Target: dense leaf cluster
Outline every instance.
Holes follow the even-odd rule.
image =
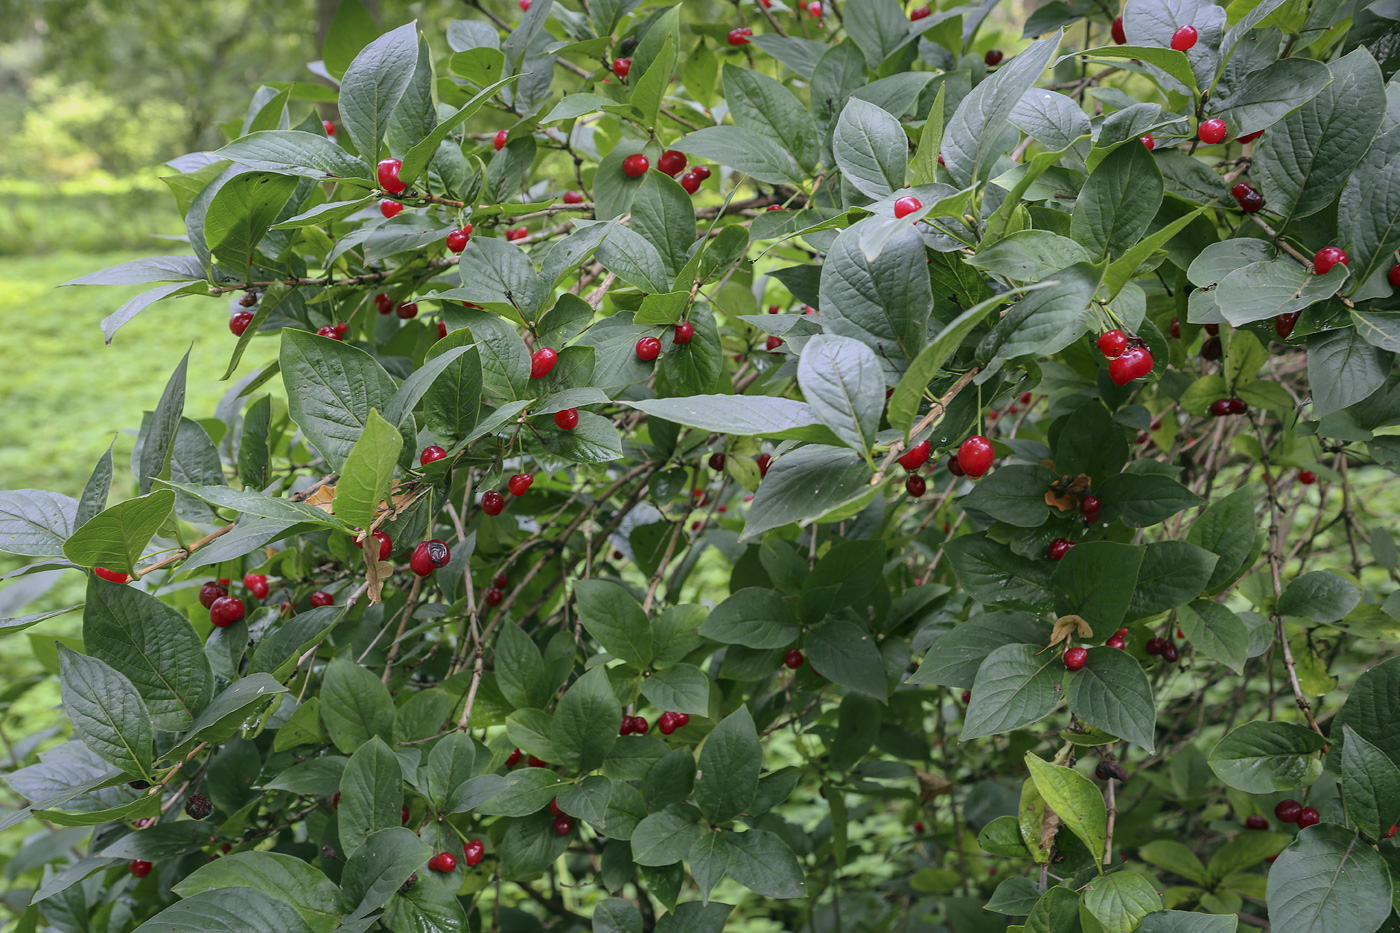
[[[1370,932],[1391,924],[1400,793],[1400,660],[1379,661],[1400,634],[1395,544],[1357,490],[1399,466],[1400,84],[1395,81],[1396,4],[1129,0],[1121,13],[1054,0],[1033,13],[1022,52],[1004,54],[979,32],[994,3],[909,13],[894,0],[736,2],[733,24],[638,0],[532,1],[508,24],[487,12],[428,37],[413,22],[381,34],[360,4],[347,0],[314,67],[325,83],[258,87],[236,139],[171,163],[191,254],[141,259],[69,283],[154,285],[106,318],[105,337],[162,299],[211,295],[231,315],[230,389],[212,416],[185,412],[185,361],[140,427],[126,500],[109,451],[79,498],[31,489],[0,493],[0,551],[87,574],[83,606],[0,619],[7,637],[79,608],[83,637],[45,648],[71,729],[10,746],[9,785],[29,803],[0,823],[43,822],[8,866],[19,929],[185,931],[715,930],[765,918],[787,928],[919,929],[1224,933],[1242,916],[1281,933]],[[239,372],[252,341],[279,347],[269,366]]]

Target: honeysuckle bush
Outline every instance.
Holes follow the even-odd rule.
[[[189,254],[140,259],[69,284],[153,284],[103,323],[108,343],[136,313],[203,314],[232,350],[216,412],[186,412],[184,361],[139,427],[128,481],[104,453],[84,490],[0,492],[0,550],[24,559],[12,576],[65,567],[87,579],[83,605],[12,615],[0,634],[26,633],[61,686],[62,710],[32,735],[6,735],[7,783],[28,804],[0,821],[30,835],[6,866],[17,930],[280,931],[882,929],[1217,933],[1244,921],[1283,933],[1393,929],[1400,783],[1400,613],[1392,517],[1399,420],[1400,95],[1395,4],[1130,0],[1122,10],[1051,1],[1031,14],[1023,41],[984,27],[994,3],[911,12],[892,0],[707,4],[534,0],[525,12],[473,9],[438,36],[409,23],[381,34],[360,4],[346,0],[309,82],[258,87],[225,147],[177,158],[166,181],[187,222]],[[81,636],[54,645],[46,621],[81,611]],[[252,372],[239,361],[252,341],[278,346],[276,362]]]

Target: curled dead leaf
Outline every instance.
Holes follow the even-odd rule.
[[[1059,618],[1054,623],[1050,645],[1054,646],[1073,637],[1088,639],[1092,637],[1093,631],[1089,623],[1080,616],[1071,614]]]
[[[952,795],[954,784],[942,776],[916,769],[916,774],[919,784],[921,802],[926,803],[942,795]]]
[[[1089,476],[1081,473],[1075,476],[1065,474],[1053,483],[1045,494],[1045,503],[1063,512],[1077,509],[1081,498],[1089,492],[1091,481]]]
[[[327,484],[320,487],[303,501],[308,504],[320,509],[328,514],[332,512],[336,493],[336,486]]]

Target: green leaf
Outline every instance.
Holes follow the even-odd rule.
[[[199,741],[206,740],[212,744],[224,741],[237,732],[247,717],[245,711],[248,706],[265,701],[271,696],[286,692],[287,688],[265,673],[257,673],[238,680],[222,691],[199,713],[194,722],[176,745],[167,753],[167,757],[177,760],[194,748]]]
[[[1225,321],[1235,326],[1273,319],[1280,314],[1300,311],[1334,294],[1347,279],[1349,272],[1340,264],[1324,276],[1314,275],[1311,270],[1291,260],[1273,259],[1248,264],[1231,272],[1220,281],[1214,293],[1216,304]]]
[[[926,346],[932,295],[923,240],[912,225],[901,225],[875,257],[868,257],[860,242],[864,232],[869,227],[886,219],[872,216],[840,232],[821,267],[820,300],[823,327],[827,333],[856,338],[875,350],[887,372],[899,374]]]
[[[674,804],[659,812],[649,815],[640,822],[634,831],[631,840],[634,859],[638,865],[661,866],[673,864],[685,858],[704,832],[695,808],[682,804]]]
[[[1225,664],[1237,673],[1241,673],[1249,652],[1249,632],[1243,621],[1233,612],[1220,603],[1198,598],[1183,609],[1177,620],[1189,642],[1204,655]]]
[[[403,157],[400,172],[400,181],[412,188],[420,173],[429,166],[440,145],[455,128],[469,119],[503,87],[519,79],[521,75],[513,75],[495,81],[473,82],[484,88],[448,118],[440,123],[425,137],[411,148]],[[454,69],[456,58],[454,54]]]
[[[345,525],[317,507],[248,490],[235,490],[226,485],[196,486],[166,479],[165,485],[220,507],[234,510],[246,516],[255,516],[289,524],[307,522],[343,530]]]
[[[1086,722],[1137,745],[1151,754],[1155,749],[1155,709],[1151,686],[1139,663],[1123,651],[1108,647],[1094,647],[1089,649],[1087,662],[1081,670],[1069,672],[1065,678],[1065,694],[1071,711]]]
[[[368,425],[371,409],[384,410],[395,392],[395,385],[382,367],[372,356],[353,346],[303,331],[287,329],[282,332],[280,367],[287,393],[290,416],[326,460],[331,469],[339,472],[357,441]]]
[[[1077,615],[1089,622],[1097,638],[1106,638],[1121,625],[1133,600],[1138,576],[1145,554],[1144,548],[1107,541],[1090,541],[1071,549],[1054,569],[1055,605],[1057,615]]]
[[[1151,153],[1142,145],[1122,145],[1112,151],[1090,174],[1074,205],[1070,235],[1097,257],[1119,258],[1140,241],[1158,210],[1164,194],[1164,183]]]
[[[1079,929],[1080,900],[1078,894],[1066,887],[1057,885],[1049,889],[1039,900],[1029,914],[1025,928],[1025,933],[1072,933]]]
[[[1107,809],[1099,789],[1089,780],[1070,768],[1045,762],[1032,752],[1027,752],[1024,757],[1034,785],[1047,804],[1059,815],[1061,822],[1075,834],[1098,860],[1102,860],[1106,844],[1107,820]]]
[[[468,347],[468,352],[454,358],[428,387],[423,397],[423,416],[425,425],[430,432],[445,445],[455,445],[465,438],[478,421],[480,414],[483,381],[481,357],[474,345],[472,331],[459,328],[433,346],[432,357],[441,346],[443,353],[461,347]]]
[[[1326,571],[1313,571],[1301,575],[1290,581],[1283,591],[1278,603],[1278,611],[1280,615],[1304,617],[1322,623],[1338,621],[1352,611],[1360,602],[1362,593],[1359,587],[1336,574]]]
[[[617,740],[622,713],[604,667],[596,667],[579,678],[568,688],[560,699],[554,716],[551,733],[552,742],[562,764],[574,771],[589,772],[600,767]]]
[[[1208,876],[1202,884],[1212,887],[1237,872],[1252,867],[1277,854],[1293,840],[1287,834],[1251,831],[1238,834],[1214,853],[1211,857],[1208,870]]]
[[[979,83],[959,104],[944,130],[942,144],[945,167],[959,187],[966,187],[986,177],[1006,142],[1010,116],[1018,103],[1040,77],[1063,40],[1063,30],[1052,37],[1038,42],[1013,57],[992,75]]]
[[[434,745],[419,774],[419,786],[430,799],[434,808],[441,812],[455,812],[465,784],[471,779],[474,768],[476,747],[470,736],[464,733],[456,732],[448,735]]]
[[[1374,933],[1391,913],[1392,879],[1381,856],[1357,835],[1336,824],[1325,823],[1302,829],[1293,845],[1285,849],[1268,871],[1267,904],[1271,923],[1280,930],[1307,930],[1313,933]]]
[[[1336,718],[1388,755],[1400,765],[1400,658],[1392,658],[1375,665],[1362,673],[1353,686],[1344,706]],[[1333,734],[1334,741],[1345,738]]]
[[[1207,885],[1210,880],[1206,867],[1189,847],[1179,841],[1168,839],[1156,839],[1139,848],[1138,852],[1141,859],[1149,864],[1167,870],[1199,885]]]
[[[135,933],[253,933],[257,931],[276,930],[280,933],[313,933],[313,928],[292,904],[251,887],[237,886],[204,891],[167,907],[136,928]]]
[[[798,382],[803,394],[816,416],[840,438],[852,447],[868,455],[874,444],[884,403],[884,379],[879,362],[873,350],[859,341],[847,337],[819,335],[806,342],[798,364]]]
[[[188,899],[204,892],[234,887],[252,888],[274,898],[291,903],[312,930],[325,933],[338,925],[341,908],[340,891],[322,872],[298,858],[280,853],[261,851],[233,852],[198,868],[171,888],[182,898]]]
[[[881,108],[853,97],[843,109],[834,129],[833,148],[836,162],[844,177],[863,194],[877,200],[888,196],[895,190],[903,188],[908,164],[908,140],[897,119]]]
[[[137,476],[139,492],[144,496],[149,493],[154,480],[165,473],[175,439],[178,433],[184,407],[188,358],[188,351],[175,369],[165,387],[160,400],[149,422],[144,423],[138,450],[133,452],[133,467]]]
[[[204,219],[204,236],[209,250],[222,266],[231,270],[248,270],[252,264],[254,251],[282,212],[298,185],[296,177],[270,172],[250,172],[237,176],[221,187],[210,203]]]
[[[816,128],[810,115],[789,89],[776,80],[757,70],[726,64],[722,73],[724,96],[735,124],[760,134],[789,151],[803,168],[811,171],[816,169],[820,159]]]
[[[410,22],[378,37],[359,52],[346,70],[340,86],[339,107],[342,122],[356,148],[370,164],[378,161],[382,142],[394,110],[405,96],[417,67],[419,48],[416,22]]]
[[[345,907],[355,906],[350,919],[363,917],[380,908],[411,875],[425,871],[427,861],[434,854],[432,849],[406,828],[395,826],[378,832],[365,841],[345,863],[341,883]]]
[[[373,170],[332,140],[316,133],[297,130],[262,130],[245,136],[212,153],[215,158],[230,160],[250,169],[318,179],[340,178],[356,180],[367,186],[374,177]]]
[[[639,670],[648,667],[655,655],[651,625],[637,600],[623,587],[618,584],[599,580],[579,580],[574,583],[580,621],[585,629],[611,654],[625,661]]]
[[[680,664],[666,670],[659,671],[642,681],[640,689],[643,695],[655,706],[661,709],[701,716],[709,715],[710,680],[703,671],[691,664]]]
[[[870,469],[858,455],[846,449],[814,444],[797,448],[775,459],[750,508],[741,540],[750,539],[772,529],[796,522],[804,525],[816,520],[869,488]]]
[[[1120,257],[1110,264],[1104,276],[1104,283],[1108,289],[1110,298],[1116,297],[1134,276],[1138,269],[1158,250],[1162,248],[1200,215],[1200,211],[1193,211],[1174,220],[1127,248]]]
[[[153,729],[150,716],[136,688],[128,678],[101,660],[78,653],[61,644],[58,647],[63,706],[77,735],[94,754],[128,774],[151,779],[153,764]]]
[[[630,229],[653,246],[661,258],[667,273],[667,278],[672,279],[685,264],[688,252],[696,239],[696,219],[690,195],[674,180],[660,171],[647,173],[635,194],[632,206]]]
[[[377,735],[356,750],[347,764],[340,780],[339,835],[346,854],[351,855],[376,832],[401,825],[403,771],[397,756]]]
[[[1130,622],[1183,606],[1199,596],[1210,578],[1217,558],[1209,552],[1189,543],[1169,540],[1150,543],[1144,546],[1142,560],[1126,617]]]
[[[201,642],[187,618],[158,599],[130,586],[114,584],[94,576],[88,584],[83,623],[84,648],[91,656],[109,664],[132,682],[148,708],[153,726],[171,732],[188,728],[210,699],[213,687],[213,676]]]
[[[1337,330],[1311,335],[1308,339],[1308,375],[1312,393],[1314,417],[1320,418],[1351,406],[1367,398],[1384,384],[1393,362],[1392,355],[1371,345],[1353,328],[1342,328]],[[1334,276],[1335,268],[1327,277]]]
[[[238,476],[247,491],[261,490],[268,485],[270,478],[270,453],[268,446],[271,417],[271,395],[263,395],[253,402],[245,412],[238,450]]]
[[[773,184],[804,184],[807,175],[790,152],[759,133],[741,126],[726,125],[703,128],[677,140],[671,147],[692,156],[696,156],[725,165],[758,181]]]
[[[1038,609],[1049,608],[1051,573],[1044,560],[1032,560],[1013,553],[1008,546],[992,540],[983,532],[957,537],[944,548],[960,585],[976,598],[984,602],[1016,608]]]
[[[1254,494],[1252,486],[1247,485],[1227,496],[1212,502],[1197,517],[1188,533],[1187,541],[1220,556],[1207,585],[1207,591],[1216,592],[1235,579],[1241,569],[1241,564],[1249,555],[1256,537],[1257,521],[1254,510]]]
[[[1161,70],[1185,86],[1190,94],[1197,95],[1197,83],[1186,54],[1169,48],[1130,45],[1090,48],[1064,57],[1062,61],[1081,55],[1087,58],[1118,60],[1141,61]]]
[[[1341,751],[1341,785],[1347,813],[1362,831],[1375,838],[1380,838],[1400,817],[1400,768],[1384,753],[1343,723],[1345,742]]]
[[[699,629],[700,634],[724,644],[736,644],[755,649],[768,649],[784,647],[795,642],[800,632],[788,601],[775,591],[759,587],[746,587],[733,593],[713,610]]]
[[[754,722],[747,707],[742,706],[718,724],[705,740],[699,756],[697,778],[692,796],[706,819],[715,824],[726,823],[745,812],[755,798],[763,757],[763,750],[758,738]]]
[[[1042,288],[1030,292],[1013,305],[978,346],[977,359],[985,363],[977,378],[980,384],[1001,370],[1006,362],[1026,356],[1044,356],[1064,350],[1084,333],[1088,324],[1086,311],[1101,281],[1102,268],[1086,263],[1079,263],[1052,274]]]
[[[73,533],[78,502],[67,496],[41,490],[26,489],[11,491],[0,491],[0,551],[9,554],[39,557],[57,557],[63,554],[64,541]]]
[[[175,493],[165,488],[138,498],[127,500],[100,513],[77,529],[63,545],[63,554],[76,564],[87,567],[99,567],[130,574],[154,535],[171,515],[175,502]]]
[[[994,471],[977,484],[972,491],[961,499],[962,506],[985,513],[995,519],[1020,528],[1039,528],[1050,513],[1044,497],[1050,485],[1042,467],[1023,464],[1013,464]]]
[[[1037,721],[1050,713],[1060,702],[1060,682],[1064,666],[1056,654],[1031,644],[1014,644],[998,648],[987,655],[978,670],[962,733],[962,741],[1008,732]]]
[[[403,440],[398,429],[371,407],[364,431],[351,450],[342,469],[333,506],[337,517],[355,527],[370,527],[381,504],[388,498],[393,480],[395,467],[403,446]]]
[[[630,902],[619,898],[605,898],[595,906],[593,914],[593,933],[643,933],[644,928],[641,914],[637,907]],[[595,15],[599,5],[594,3],[591,10]]]
[[[685,398],[658,399],[622,402],[649,415],[691,427],[738,436],[761,436],[779,439],[789,438],[817,440],[831,436],[822,426],[813,408],[806,403],[785,399],[760,396],[698,395]]]
[[[1206,501],[1169,476],[1155,473],[1128,473],[1124,472],[1110,477],[1098,486],[1096,493],[1102,502],[1105,521],[1120,521],[1134,527],[1148,527],[1159,523],[1183,510],[1203,504]]]
[[[726,871],[729,876],[754,892],[766,897],[786,899],[806,896],[807,890],[803,870],[796,857],[786,843],[778,835],[759,829],[751,829],[743,833],[727,833],[722,837],[730,847]]]
[[[322,688],[322,715],[330,738],[338,749],[348,755],[376,736],[392,742],[396,711],[387,687],[370,671],[344,658],[336,658],[328,665]]]
[[[555,772],[542,768],[521,768],[505,775],[504,782],[494,794],[476,804],[475,808],[480,814],[521,817],[538,812],[571,783],[559,777]],[[462,797],[472,792],[469,786],[463,794],[459,794],[458,807]],[[483,775],[472,780],[473,784],[483,778],[495,776]]]
[[[991,612],[974,616],[939,638],[926,654],[920,667],[907,681],[911,684],[928,684],[962,688],[972,687],[980,665],[991,652],[1006,645],[1049,642],[1050,626],[1031,613]]]
[[[495,648],[498,662],[496,668],[497,683],[508,702],[515,708],[542,708],[546,706],[553,691],[546,674],[545,664],[539,649],[520,626],[502,626]]]
[[[1400,136],[1392,126],[1378,138],[1347,179],[1339,204],[1337,230],[1349,245],[1353,287],[1350,292],[1355,298],[1389,294],[1390,290],[1382,279],[1394,262],[1396,249],[1400,246],[1400,182],[1397,178],[1397,168],[1400,164]]]
[[[1153,882],[1134,872],[1125,870],[1110,873],[1095,880],[1083,897],[1083,906],[1102,926],[1106,933],[1132,933],[1147,914],[1162,908],[1162,901]]]
[[[1253,721],[1240,726],[1219,741],[1209,754],[1208,763],[1217,776],[1229,786],[1250,793],[1271,793],[1310,785],[1322,774],[1322,764],[1318,754],[1326,744],[1324,739],[1306,727],[1280,722]]]
[[[847,621],[833,618],[809,627],[805,646],[812,666],[820,670],[822,676],[851,689],[883,701],[887,695],[887,677],[882,657],[871,636],[863,629]]]
[[[1143,918],[1137,929],[1139,933],[1236,933],[1238,926],[1237,917],[1230,915],[1216,915],[1175,910],[1153,911]]]
[[[441,347],[439,342],[425,359],[424,365],[415,370],[400,386],[384,410],[384,418],[392,425],[403,425],[418,403],[428,392],[441,375],[463,356],[473,355],[474,346],[461,346]]]

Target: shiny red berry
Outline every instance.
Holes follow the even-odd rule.
[[[446,238],[446,244],[449,250],[455,253],[459,253],[463,252],[469,242],[471,231],[471,225],[469,224],[464,227],[449,232]]]
[[[636,734],[647,734],[650,727],[647,718],[640,716],[631,717],[632,731]]]
[[[1276,818],[1285,823],[1296,823],[1303,808],[1299,802],[1290,798],[1282,801],[1277,804],[1274,810]]]
[[[957,455],[957,462],[965,475],[974,478],[979,478],[989,470],[995,458],[993,444],[985,437],[978,434],[967,439],[960,445]]]
[[[1066,668],[1071,671],[1077,671],[1082,669],[1085,665],[1087,661],[1088,652],[1086,648],[1080,646],[1076,646],[1068,649],[1064,654],[1064,663]]]
[[[1167,642],[1161,651],[1161,656],[1165,662],[1175,664],[1179,659],[1179,649],[1173,642]]]
[[[421,577],[426,577],[448,563],[451,557],[450,550],[447,544],[439,539],[432,539],[418,544],[412,553],[409,564],[410,570],[415,574]]]
[[[1248,192],[1238,199],[1239,206],[1245,213],[1255,213],[1264,207],[1265,201],[1261,193],[1255,189],[1251,188]]]
[[[554,415],[554,422],[561,430],[572,431],[579,424],[579,414],[577,408],[569,408],[558,411]]]
[[[1213,401],[1209,407],[1209,413],[1215,417],[1222,417],[1230,415],[1230,407],[1228,399],[1223,398]]]
[[[97,576],[109,582],[117,584],[127,584],[131,578],[128,574],[118,572],[101,567],[95,567],[94,572]]]
[[[906,491],[911,497],[916,499],[922,497],[926,491],[926,482],[923,477],[916,474],[911,474],[906,478],[905,485]]]
[[[769,335],[766,340],[765,346],[769,353],[775,353],[779,348],[783,346],[784,342],[781,338],[775,335]]]
[[[502,590],[496,587],[492,587],[487,589],[485,596],[485,600],[488,606],[497,606],[501,604],[504,599],[504,594]]]
[[[493,145],[495,150],[499,151],[504,148],[508,140],[509,133],[509,129],[501,129],[493,136]]]
[[[532,473],[520,473],[511,476],[507,483],[509,492],[514,496],[519,497],[525,495],[533,482],[534,478]]]
[[[560,815],[555,818],[552,823],[553,831],[560,836],[567,836],[572,832],[573,826],[573,821],[568,815]]]
[[[149,875],[153,867],[153,863],[149,861],[138,859],[132,859],[127,866],[130,874],[138,878],[144,878]]]
[[[1269,822],[1265,817],[1258,815],[1251,815],[1245,819],[1245,828],[1252,830],[1267,830],[1269,827]]]
[[[423,449],[420,455],[420,465],[425,466],[430,463],[444,458],[448,455],[446,450],[440,446],[436,445],[431,445]]]
[[[1315,483],[1317,478],[1316,474],[1309,470],[1300,470],[1298,474],[1299,482],[1304,485],[1311,485]]]
[[[923,440],[912,446],[906,453],[898,457],[898,462],[907,470],[912,472],[918,470],[929,460],[931,453],[931,446],[929,440]]]
[[[711,170],[707,167],[700,165],[696,165],[690,170],[695,174],[703,181],[708,179],[711,175]]]
[[[1302,808],[1298,815],[1296,822],[1300,828],[1305,828],[1320,823],[1321,819],[1319,811],[1312,807],[1308,806]]]
[[[1061,560],[1076,543],[1064,538],[1057,538],[1050,543],[1047,550],[1047,556],[1052,560],[1057,561]]]
[[[380,202],[380,209],[382,216],[388,219],[394,217],[403,210],[404,206],[402,203],[389,200],[384,200]]]
[[[931,8],[927,7],[922,7],[914,9],[910,12],[909,17],[910,21],[919,21],[931,15]]]
[[[674,176],[685,169],[688,161],[685,154],[677,150],[664,150],[657,163],[658,170],[667,175]]]
[[[784,663],[789,669],[797,669],[803,665],[805,658],[804,654],[799,650],[795,648],[790,650],[785,654]]]
[[[253,596],[259,599],[263,599],[267,597],[269,589],[266,576],[262,574],[254,574],[250,573],[245,575],[243,579],[244,586],[248,589]]]
[[[1123,636],[1119,635],[1113,635],[1106,642],[1107,647],[1123,650],[1126,648],[1126,642]]]
[[[1126,44],[1127,40],[1124,29],[1123,20],[1121,16],[1114,19],[1111,28],[1111,36],[1115,44],[1121,45]]]
[[[215,601],[228,595],[228,590],[227,586],[211,581],[202,585],[199,594],[199,602],[206,609],[210,608]]]
[[[506,760],[506,765],[508,768],[512,768],[519,763],[523,756],[521,749],[515,748]]]
[[[1154,361],[1150,352],[1144,347],[1134,347],[1128,349],[1119,357],[1111,362],[1109,367],[1110,377],[1116,385],[1124,385],[1136,379],[1146,377],[1153,369]]]
[[[336,133],[336,125],[332,122],[327,120],[323,120],[323,129],[328,136],[334,136]]]
[[[387,560],[392,551],[392,541],[389,535],[382,531],[376,531],[372,533],[371,538],[379,542],[379,554],[378,558],[381,562]],[[358,538],[355,542],[357,547],[363,549],[364,545]]]
[[[245,608],[242,598],[227,596],[216,600],[209,608],[210,621],[217,627],[226,627],[244,618]]]
[[[623,172],[628,176],[634,178],[640,177],[646,173],[650,167],[650,162],[646,155],[639,153],[634,153],[624,158],[622,165]]]
[[[400,179],[399,175],[402,164],[400,160],[390,158],[379,162],[377,168],[377,175],[380,188],[391,194],[397,194],[405,190],[407,186]]]
[[[896,200],[894,204],[894,214],[896,219],[900,219],[923,208],[922,202],[917,198],[910,196],[905,196]]]
[[[1400,263],[1395,263],[1388,272],[1388,280],[1391,286],[1396,288],[1400,288]]]
[[[1097,497],[1091,496],[1084,496],[1080,501],[1079,509],[1084,518],[1092,524],[1097,521],[1101,508],[1101,502]]]
[[[542,378],[550,373],[558,362],[558,353],[548,346],[535,351],[531,358],[531,370],[530,375],[532,379]]]
[[[1170,324],[1169,329],[1170,336],[1176,339],[1180,339],[1180,323],[1178,317],[1173,317]]]
[[[999,50],[994,49],[986,52],[984,56],[984,62],[989,67],[995,67],[1003,60],[1004,54]]]
[[[761,477],[766,477],[771,465],[773,459],[770,454],[764,453],[760,453],[755,459],[756,464],[759,468]]]
[[[248,311],[239,311],[232,315],[230,319],[229,326],[230,331],[236,336],[241,337],[254,320],[254,312]]]
[[[673,331],[673,343],[677,345],[684,345],[689,343],[693,339],[695,331],[694,324],[689,321],[683,321],[676,325]]]
[[[1153,151],[1155,148],[1155,139],[1150,133],[1140,137],[1140,141],[1145,148],[1149,151]]]
[[[730,31],[727,36],[728,45],[736,47],[751,43],[752,29],[746,27],[742,27]]]
[[[649,362],[654,360],[659,356],[662,347],[660,341],[656,337],[647,336],[639,339],[636,344],[635,348],[635,352],[638,359],[645,362]]]
[[[1170,44],[1172,49],[1184,52],[1192,48],[1196,45],[1198,37],[1197,31],[1193,26],[1183,25],[1174,32]]]
[[[691,171],[685,173],[679,180],[680,185],[687,193],[692,195],[698,191],[702,184],[702,180],[696,172]]]
[[[584,199],[581,193],[572,190],[564,193],[562,197],[562,203],[570,205],[576,205],[584,203]]]
[[[1127,346],[1127,337],[1121,330],[1113,329],[1100,335],[1097,342],[1099,348],[1105,357],[1111,360],[1116,359],[1122,355]]]
[[[480,840],[471,840],[465,844],[463,849],[465,862],[468,867],[473,867],[479,864],[482,860],[485,852],[484,843]]]
[[[481,503],[482,508],[485,513],[490,516],[496,516],[500,514],[504,508],[505,502],[504,496],[498,491],[492,490],[485,493],[482,498]]]
[[[631,57],[624,57],[613,60],[612,70],[615,75],[621,79],[625,79],[629,75],[632,62]]]
[[[326,607],[334,605],[334,597],[331,593],[324,591],[317,591],[312,593],[308,600],[313,607]]]
[[[398,317],[405,320],[414,318],[418,312],[418,305],[414,302],[401,302],[395,307],[395,312]]]
[[[1208,144],[1215,144],[1224,140],[1228,133],[1228,128],[1225,120],[1218,118],[1214,118],[1201,123],[1198,128],[1198,139]]]
[[[431,870],[443,873],[450,873],[454,871],[456,867],[456,858],[450,853],[446,852],[442,852],[429,859],[428,866]]]
[[[1313,261],[1313,269],[1316,274],[1322,275],[1328,272],[1337,264],[1349,265],[1349,258],[1345,252],[1338,247],[1328,246],[1317,251]]]

